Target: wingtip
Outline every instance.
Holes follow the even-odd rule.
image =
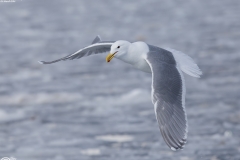
[[[101,41],[101,39],[100,35],[97,35],[97,36]]]
[[[101,38],[98,34],[92,42],[92,44],[93,44],[97,43],[101,41]]]
[[[171,150],[175,152],[178,151],[183,150],[185,146],[185,144],[184,144],[181,146],[176,148],[174,147],[170,147]]]
[[[39,64],[45,64],[45,62],[43,61],[38,61]]]
[[[173,151],[177,151],[177,149],[173,147],[171,147],[169,148]]]

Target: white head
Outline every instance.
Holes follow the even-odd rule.
[[[113,57],[119,58],[120,57],[126,54],[127,54],[128,50],[129,47],[131,43],[127,41],[121,40],[119,40],[112,44],[110,52],[106,58],[106,61],[109,62],[110,62]]]

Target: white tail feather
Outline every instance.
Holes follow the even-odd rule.
[[[187,74],[194,77],[199,78],[200,78],[200,75],[202,75],[202,72],[192,58],[185,54],[179,51],[169,48],[164,48],[169,51],[173,54],[173,55],[177,63],[182,71]]]

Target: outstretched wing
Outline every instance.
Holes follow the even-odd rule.
[[[39,61],[39,63],[44,64],[48,64],[55,63],[59,61],[70,60],[82,58],[82,57],[87,56],[94,54],[109,52],[112,44],[115,42],[113,41],[100,41],[100,37],[98,36],[97,36],[92,43],[94,44],[92,44],[82,49],[81,49],[74,53],[66,56],[62,58],[52,61]]]
[[[157,51],[153,51],[148,53],[146,59],[147,63],[149,64],[152,71],[152,103],[153,101],[156,116],[162,136],[167,145],[173,150],[182,149],[186,142],[187,136],[187,119],[185,109],[185,85],[184,78],[181,71],[177,65],[175,60],[171,52],[159,48]]]

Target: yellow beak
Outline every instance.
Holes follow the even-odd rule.
[[[113,58],[114,56],[117,52],[113,53],[114,54],[110,53],[109,53],[106,58],[106,62],[110,62]]]

